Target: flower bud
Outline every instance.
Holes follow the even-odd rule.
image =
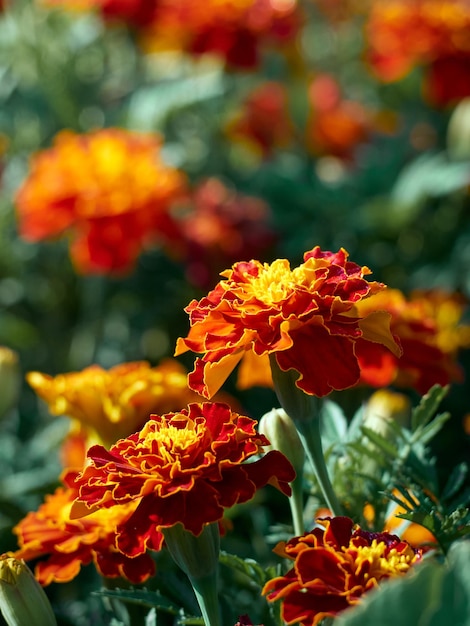
[[[293,421],[282,408],[278,409],[273,409],[262,417],[259,423],[259,432],[267,437],[273,449],[277,450],[283,453],[292,464],[298,476],[302,474],[304,465],[305,455],[304,448],[302,444],[295,425]]]
[[[16,559],[12,554],[6,554],[0,555],[0,610],[8,626],[53,626],[57,623],[50,603],[44,591],[23,560]]]
[[[0,346],[0,419],[8,413],[16,404],[18,399],[20,386],[20,376],[18,356],[16,352],[4,346]]]
[[[465,98],[456,106],[451,116],[448,127],[447,136],[447,145],[450,156],[455,159],[468,159],[470,156],[470,98]]]

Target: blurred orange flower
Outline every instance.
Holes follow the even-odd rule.
[[[315,153],[321,155],[330,155],[342,158],[347,158],[358,144],[365,142],[373,128],[374,122],[372,113],[358,102],[346,99],[342,95],[340,86],[334,77],[327,74],[320,74],[310,83],[309,92],[310,113],[307,131],[307,141],[311,150]]]
[[[161,142],[157,136],[114,128],[95,131],[81,135],[65,130],[56,136],[53,147],[39,152],[32,158],[30,173],[19,190],[16,199],[20,234],[31,242],[54,238],[70,233],[72,239],[71,256],[78,271],[85,274],[121,274],[131,271],[141,251],[164,235],[169,236],[174,231],[168,211],[170,204],[184,193],[185,179],[182,173],[164,164],[159,154]]]
[[[72,509],[72,517],[79,517],[102,508],[138,501],[137,509],[118,529],[116,546],[127,556],[136,556],[145,552],[146,547],[159,547],[160,530],[179,523],[192,534],[199,535],[206,525],[222,520],[225,508],[250,500],[258,489],[270,483],[288,495],[291,491],[288,484],[296,475],[287,458],[277,451],[271,451],[255,461],[243,463],[263,450],[269,440],[256,432],[254,420],[231,411],[228,405],[220,403],[194,403],[179,412],[159,416],[154,414],[141,431],[119,441],[108,451],[101,446],[94,446],[88,451],[89,463],[74,481],[79,493]]]
[[[206,397],[212,397],[247,352],[253,352],[255,356],[265,361],[272,354],[281,370],[295,370],[300,374],[295,385],[310,395],[324,396],[334,389],[343,389],[354,385],[359,381],[360,373],[355,347],[359,338],[366,344],[372,341],[371,350],[376,346],[384,346],[398,356],[401,352],[389,331],[389,314],[375,310],[364,315],[358,313],[357,303],[382,290],[385,286],[376,282],[369,282],[364,278],[371,270],[349,261],[347,252],[343,249],[334,254],[316,247],[304,255],[304,263],[292,270],[286,259],[275,260],[271,265],[253,261],[236,263],[232,268],[221,273],[224,278],[208,295],[199,301],[193,300],[185,310],[189,313],[191,327],[187,337],[177,339],[176,355],[190,350],[204,355],[196,361],[194,371],[188,376],[189,386]]]
[[[276,148],[286,147],[292,140],[294,131],[288,108],[288,93],[286,88],[280,83],[272,81],[261,84],[248,95],[239,112],[229,121],[226,131],[230,139],[243,143],[250,149],[264,157],[268,157]]]
[[[47,585],[52,582],[63,583],[74,579],[79,573],[81,566],[93,562],[101,575],[109,578],[122,577],[135,584],[142,583],[155,573],[155,566],[151,556],[144,554],[131,559],[115,549],[116,527],[127,519],[137,507],[135,501],[108,509],[99,510],[80,520],[71,520],[69,515],[76,491],[63,485],[57,489],[54,494],[46,496],[45,502],[40,506],[37,512],[31,512],[12,529],[17,536],[20,548],[14,556],[27,560],[40,559],[35,568],[35,576],[42,585]],[[71,483],[76,473],[71,472],[64,476],[65,483]]]
[[[295,563],[286,575],[274,578],[265,585],[263,593],[270,602],[281,600],[281,617],[288,624],[300,624],[304,626],[316,626],[326,617],[333,617],[360,601],[362,595],[377,587],[382,580],[403,575],[422,557],[421,551],[413,548],[406,542],[391,534],[367,532],[354,525],[352,520],[346,517],[337,517],[317,521],[326,528],[316,528],[302,536],[294,538],[284,544],[279,544],[274,551]]]
[[[372,352],[365,343],[358,345],[358,352],[363,382],[375,387],[380,387],[392,384],[398,387],[412,388],[423,394],[435,384],[444,385],[462,380],[462,372],[456,360],[458,349],[462,347],[470,347],[470,326],[459,325],[465,304],[460,297],[440,292],[415,292],[408,300],[400,290],[388,289],[358,304],[359,311],[363,314],[379,309],[387,311],[391,314],[391,332],[398,338],[404,351],[400,357],[380,348]]]
[[[417,65],[424,66],[426,70],[426,78],[425,91],[432,101],[440,105],[460,100],[470,95],[470,47],[468,43],[468,35],[470,27],[470,4],[465,0],[375,0],[372,7],[366,30],[369,48],[368,55],[372,67],[379,78],[386,82],[401,79]]]
[[[73,419],[71,438],[66,444],[70,448],[68,452],[73,454],[82,441],[82,454],[91,443],[102,443],[107,446],[133,433],[142,427],[152,413],[164,413],[176,410],[187,404],[202,399],[199,395],[187,387],[187,370],[174,359],[169,359],[152,368],[148,362],[130,362],[121,364],[106,370],[95,364],[80,371],[52,376],[37,372],[29,372],[25,378],[38,395],[47,403],[49,411],[54,415],[67,416]],[[77,467],[77,463],[70,463],[71,459],[66,457],[64,465]],[[80,468],[84,459],[78,454]]]
[[[231,66],[242,68],[252,68],[257,64],[261,44],[269,43],[277,45],[291,42],[297,31],[300,19],[297,0],[207,0],[203,4],[190,0],[159,0],[157,17],[144,33],[143,45],[146,50],[170,48],[187,51],[192,54],[212,53],[222,58]]]
[[[211,178],[200,183],[192,194],[192,205],[189,210],[182,209],[173,213],[179,229],[178,246],[180,246],[182,259],[186,266],[186,274],[189,281],[201,288],[206,289],[214,283],[223,269],[240,258],[252,258],[265,253],[275,241],[276,237],[274,230],[270,223],[271,215],[269,206],[261,199],[241,194],[229,188],[216,178]],[[168,252],[170,256],[177,246],[173,245]]]

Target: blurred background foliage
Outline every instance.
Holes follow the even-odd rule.
[[[77,275],[69,258],[67,238],[30,243],[19,236],[14,196],[27,175],[30,155],[51,146],[54,136],[63,129],[85,132],[115,126],[137,131],[157,132],[165,137],[162,152],[165,162],[185,172],[193,189],[209,178],[217,178],[233,193],[255,197],[269,207],[268,237],[259,258],[265,262],[284,256],[296,265],[315,244],[331,251],[344,246],[354,262],[371,267],[374,279],[409,293],[414,289],[441,288],[470,297],[470,109],[465,102],[436,107],[423,94],[423,68],[418,66],[399,82],[381,84],[365,61],[365,13],[350,11],[345,19],[333,19],[323,10],[329,3],[304,0],[302,23],[294,45],[287,52],[275,46],[262,51],[257,67],[245,70],[228,67],[214,55],[191,56],[180,51],[144,51],[138,33],[123,22],[106,23],[98,12],[72,12],[27,0],[9,0],[0,17],[0,343],[19,352],[22,375],[33,370],[54,374],[81,369],[95,362],[106,368],[124,361],[145,359],[154,364],[173,353],[176,337],[186,334],[188,323],[184,308],[193,297],[201,298],[217,281],[217,274],[237,259],[220,258],[218,267],[211,267],[209,284],[193,282],[184,261],[165,246],[144,250],[130,275],[119,277]],[[68,426],[63,420],[50,418],[29,387],[23,382],[18,406],[0,424],[0,551],[12,548],[11,527],[54,488],[61,467],[55,451]],[[433,444],[443,481],[457,461],[468,459],[470,406],[467,381],[453,385],[442,406],[452,414]],[[282,89],[266,92],[264,114],[271,132],[286,123],[290,131],[269,149],[240,132],[239,122],[253,92],[268,84]],[[343,142],[321,140],[316,122],[321,123],[321,105],[331,96],[358,106],[338,133]],[[273,392],[261,388],[239,392],[231,379],[227,388],[238,397],[248,413],[257,418],[275,404]],[[265,528],[274,521],[262,506],[255,517],[242,512],[252,548],[257,542],[261,553]],[[57,603],[65,602],[83,584],[81,594],[94,587],[87,577],[78,580],[74,591],[56,588]],[[352,391],[340,400],[350,418],[364,397]],[[86,624],[82,605],[76,605],[63,623]],[[470,368],[470,356],[466,350],[459,356],[466,373]],[[190,368],[193,356],[181,360]]]

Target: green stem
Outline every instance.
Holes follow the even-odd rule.
[[[315,416],[308,420],[303,420],[296,423],[299,435],[307,455],[313,467],[317,479],[326,502],[333,515],[337,516],[342,514],[341,507],[332,486],[329,476],[325,461],[322,447],[319,416]]]
[[[292,491],[291,495],[289,498],[289,502],[293,523],[294,533],[297,537],[305,533],[305,528],[303,514],[303,489],[302,484],[303,480],[303,476],[299,476],[290,484]]]
[[[206,626],[222,626],[219,607],[218,605],[217,578],[213,574],[206,577],[198,579],[193,579],[189,576],[190,581],[196,596]]]

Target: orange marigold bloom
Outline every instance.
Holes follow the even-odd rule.
[[[102,443],[108,446],[120,439],[126,437],[142,427],[152,412],[161,414],[179,409],[181,406],[201,399],[199,395],[187,387],[187,370],[175,360],[169,358],[154,368],[146,361],[124,363],[106,370],[95,364],[80,371],[52,376],[37,372],[29,372],[25,378],[38,395],[46,402],[51,413],[60,416],[65,415],[73,419],[70,445],[72,455],[82,440],[85,450],[92,443]],[[81,467],[85,458],[79,455]],[[77,466],[77,463],[69,463],[63,465]]]
[[[400,357],[380,348],[372,352],[366,344],[359,344],[358,350],[363,382],[375,387],[385,386],[392,383],[398,387],[414,388],[420,393],[425,393],[435,384],[444,385],[462,380],[462,372],[456,360],[458,348],[470,346],[470,327],[458,325],[465,304],[456,296],[439,292],[415,292],[408,300],[400,290],[388,289],[357,305],[362,314],[379,309],[388,311],[391,315],[391,329],[394,336],[398,337],[404,352]]]
[[[272,450],[254,462],[242,463],[260,452],[269,440],[255,431],[255,420],[232,412],[227,405],[220,403],[191,403],[187,409],[161,416],[153,415],[141,431],[119,441],[108,451],[101,446],[93,446],[88,452],[90,463],[75,480],[78,495],[72,511],[72,517],[79,517],[99,509],[139,500],[138,508],[118,529],[116,546],[125,554],[132,556],[144,553],[146,548],[158,549],[161,544],[160,529],[171,527],[179,522],[188,531],[198,536],[206,525],[222,519],[225,508],[250,500],[258,489],[270,483],[286,494],[290,493],[289,483],[296,475],[286,457]]]
[[[395,535],[363,531],[360,527],[354,527],[353,521],[345,516],[318,520],[324,525],[324,529],[316,528],[302,536],[293,538],[285,544],[279,544],[276,548],[277,553],[294,561],[294,566],[285,575],[269,580],[262,591],[269,601],[282,600],[281,617],[288,624],[300,624],[304,626],[316,626],[324,617],[333,617],[350,606],[357,604],[364,593],[378,586],[382,580],[406,574],[410,567],[420,560],[422,553]]]
[[[155,566],[151,556],[144,554],[131,559],[115,549],[116,527],[124,522],[134,511],[137,503],[131,502],[108,509],[99,510],[80,520],[71,520],[69,515],[76,492],[68,486],[58,487],[55,493],[46,497],[45,501],[36,512],[30,512],[13,530],[17,536],[20,548],[15,556],[27,560],[40,559],[35,568],[35,576],[42,585],[47,585],[53,582],[63,583],[74,579],[79,573],[81,566],[93,562],[101,575],[109,578],[122,577],[135,584],[142,583],[155,573]],[[64,483],[71,483],[76,473],[71,471],[64,478]]]
[[[171,202],[182,195],[185,183],[182,173],[164,164],[159,155],[161,140],[156,136],[114,128],[96,131],[81,135],[68,131],[63,131],[57,135],[52,148],[41,151],[32,158],[30,173],[19,190],[16,200],[21,235],[31,241],[53,238],[68,233],[72,234],[71,257],[78,271],[85,274],[125,273],[132,269],[141,251],[164,235],[169,236],[172,232],[172,222],[168,210]]]
[[[426,90],[430,97],[438,104],[445,104],[449,102],[462,99],[470,94],[470,47],[468,43],[468,34],[470,27],[470,7],[467,0],[390,0],[386,1],[376,0],[373,5],[366,30],[369,47],[369,59],[377,75],[384,81],[392,81],[402,78],[417,65],[423,65],[428,70]]]
[[[190,316],[191,327],[187,337],[177,339],[176,355],[190,350],[204,355],[196,361],[194,371],[188,376],[189,386],[206,397],[211,397],[220,387],[245,354],[250,351],[265,362],[269,355],[273,355],[282,371],[295,370],[300,373],[295,385],[310,395],[324,396],[334,389],[343,389],[354,385],[359,381],[360,373],[355,347],[359,338],[374,346],[383,345],[397,355],[401,352],[389,331],[389,314],[375,310],[364,315],[358,312],[356,304],[385,288],[381,283],[367,281],[364,277],[371,270],[349,261],[347,252],[343,248],[336,253],[322,251],[318,246],[304,255],[304,263],[292,270],[286,259],[275,260],[272,264],[262,264],[258,261],[240,262],[221,274],[227,279],[222,281],[204,298],[199,301],[193,300],[186,309]]]
[[[146,49],[172,48],[186,51],[195,55],[210,53],[217,55],[233,66],[243,68],[253,68],[257,63],[261,44],[272,42],[277,45],[291,41],[296,33],[300,20],[297,0],[207,0],[203,4],[190,0],[159,0],[156,18],[151,26],[145,31],[143,44]]]

